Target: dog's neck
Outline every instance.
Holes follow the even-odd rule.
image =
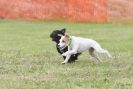
[[[69,47],[72,43],[72,37],[70,35],[68,38],[68,45]]]

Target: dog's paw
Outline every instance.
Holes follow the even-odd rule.
[[[112,59],[113,58],[112,55],[108,55],[110,56],[108,57]]]
[[[67,64],[67,62],[63,62],[60,64]]]

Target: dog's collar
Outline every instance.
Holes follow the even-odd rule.
[[[71,35],[68,39],[68,46],[70,46],[72,42],[72,38]]]

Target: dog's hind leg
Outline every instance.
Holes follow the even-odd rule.
[[[95,47],[95,50],[100,53],[103,53],[108,54],[106,55],[110,58],[112,58],[112,56],[107,50],[102,48],[99,46],[100,47]]]
[[[93,57],[100,61],[101,63],[102,61],[96,53],[95,55],[94,48],[90,48],[89,50],[89,54]]]

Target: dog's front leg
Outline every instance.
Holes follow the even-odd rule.
[[[72,50],[71,51],[70,47],[68,47],[68,51],[62,54],[62,55],[67,57],[66,58],[63,63],[62,61],[62,65],[63,64],[67,63],[69,59],[72,54],[76,54],[77,52],[77,48],[76,48]]]
[[[64,56],[75,54],[77,53],[77,50],[70,50],[62,54]]]
[[[63,61],[62,64],[66,64],[68,61],[71,55],[67,55],[65,61],[64,59],[64,63]]]
[[[64,62],[62,62],[62,64],[66,64],[67,63],[69,59],[72,54],[76,54],[78,52],[74,50],[70,50],[72,51],[68,51],[63,54],[63,56],[66,56],[66,60],[65,58]]]
[[[67,56],[69,54],[70,48],[68,45],[68,51],[62,54],[63,56]]]
[[[69,51],[68,51],[64,53],[63,52],[62,56],[67,56]]]

